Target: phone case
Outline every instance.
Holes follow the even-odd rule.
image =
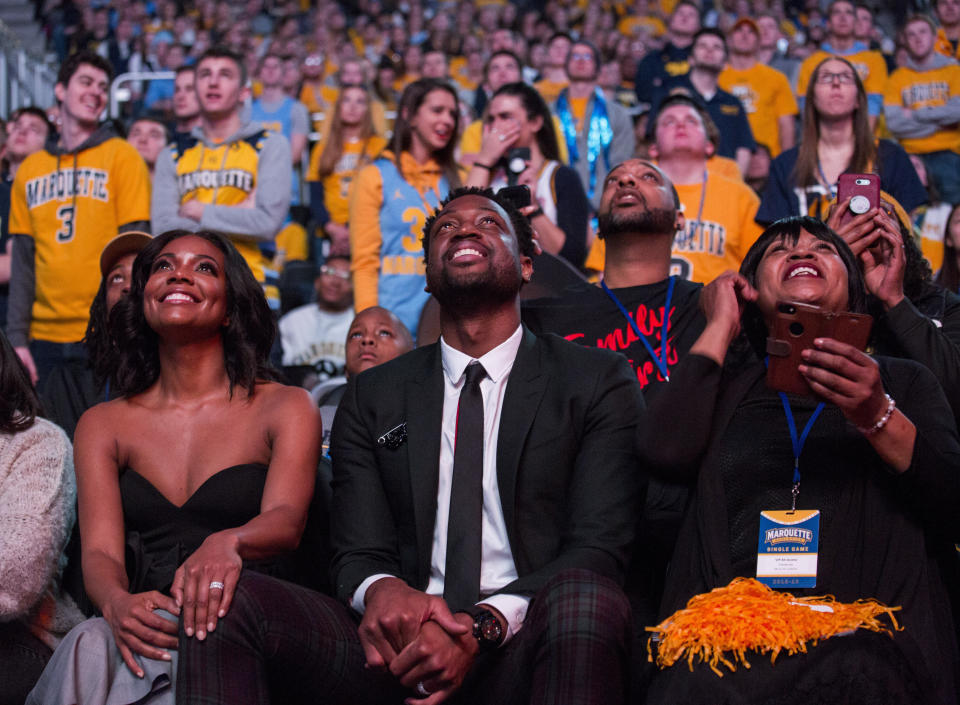
[[[838,204],[850,198],[851,202],[848,208],[841,216],[841,223],[845,223],[855,217],[879,206],[880,202],[881,181],[879,176],[875,174],[841,174],[838,183]]]
[[[812,348],[814,339],[824,337],[850,344],[860,350],[864,350],[868,341],[873,319],[870,315],[845,312],[828,312],[817,307],[799,303],[779,302],[773,329],[767,340],[768,366],[767,375],[767,385],[774,390],[803,395],[813,396],[813,392],[798,369],[802,350]]]

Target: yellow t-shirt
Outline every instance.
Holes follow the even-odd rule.
[[[798,115],[798,107],[787,77],[780,72],[768,66],[758,63],[745,70],[734,69],[729,66],[725,67],[719,77],[719,87],[733,94],[743,103],[755,140],[769,148],[772,157],[778,156],[781,151],[778,119],[782,117]]]
[[[387,144],[387,139],[374,134],[366,143],[366,149],[363,141],[349,141],[344,144],[342,155],[336,164],[333,172],[322,179],[324,190],[324,204],[333,222],[339,224],[347,224],[349,217],[349,199],[353,180],[359,167],[377,157]],[[320,162],[326,142],[320,142],[315,145],[312,151],[307,177],[307,181],[320,181]]]
[[[702,184],[676,185],[686,218],[686,230],[676,236],[671,259],[671,273],[693,281],[708,283],[728,269],[738,270],[744,255],[762,233],[762,229],[754,220],[759,204],[759,198],[744,182],[729,179],[711,171],[708,176],[703,202],[703,211],[699,214],[702,191]],[[588,269],[602,271],[605,257],[604,241],[598,238],[594,242],[585,264]]]
[[[542,79],[534,84],[534,88],[540,93],[544,100],[549,105],[553,105],[556,101],[563,89],[569,85],[567,81],[554,81],[546,79]]]
[[[887,78],[886,63],[881,53],[873,50],[866,50],[847,55],[840,55],[819,50],[812,54],[801,64],[798,74],[796,96],[803,98],[806,94],[810,77],[816,67],[825,59],[834,56],[841,56],[852,64],[856,69],[864,85],[867,95],[884,96]]]
[[[77,153],[57,156],[44,149],[29,156],[18,169],[12,188],[9,234],[32,237],[35,248],[35,286],[29,335],[34,339],[62,343],[79,341],[84,337],[89,317],[89,309],[100,285],[99,257],[105,245],[116,236],[121,226],[150,219],[150,178],[144,161],[133,147],[119,137],[114,137]]]
[[[960,66],[953,64],[926,71],[918,72],[906,67],[897,68],[888,79],[884,102],[885,106],[896,106],[911,110],[922,108],[944,106],[950,99],[960,96]],[[951,126],[943,126],[931,135],[925,137],[911,138],[904,137],[899,140],[901,145],[908,153],[921,154],[944,150],[960,151],[960,128],[955,124]]]

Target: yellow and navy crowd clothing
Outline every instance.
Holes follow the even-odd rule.
[[[348,222],[351,187],[361,161],[372,161],[387,147],[387,140],[379,135],[372,135],[368,140],[344,141],[342,155],[334,166],[334,171],[321,179],[320,172],[320,162],[326,145],[325,141],[317,143],[312,151],[306,180],[310,183],[310,199],[311,211],[317,224],[321,227],[331,221],[338,224],[344,225]]]
[[[266,260],[259,247],[259,243],[272,243],[288,214],[291,189],[291,154],[288,140],[281,134],[267,130],[258,124],[248,123],[234,135],[219,144],[207,138],[199,125],[189,136],[171,143],[158,156],[154,177],[151,210],[154,234],[174,229],[219,231],[226,234],[244,257],[259,282],[265,282]],[[194,199],[206,204],[200,221],[182,217],[178,213],[181,204]]]
[[[401,152],[398,165],[391,152],[385,151],[383,156],[361,170],[354,181],[350,202],[349,226],[354,280],[354,302],[357,313],[376,304],[394,312],[411,332],[415,333],[422,309],[429,295],[425,292],[425,268],[421,239],[424,223],[447,195],[450,187],[439,165],[431,159],[421,165],[407,152]]]
[[[921,67],[908,58],[906,65],[894,71],[888,79],[884,104],[887,127],[908,153],[923,154],[946,150],[960,153],[960,67],[955,60],[933,53],[926,65]]]
[[[671,274],[695,282],[708,283],[728,269],[738,270],[744,255],[763,231],[755,221],[760,199],[741,179],[732,179],[708,167],[706,182],[701,184],[675,184],[685,214],[686,226],[683,232],[676,233],[671,256]],[[586,261],[586,268],[599,271],[603,269],[605,258],[604,240],[596,239]]]
[[[719,76],[718,86],[739,99],[745,111],[756,142],[769,148],[772,157],[776,157],[781,151],[779,118],[798,115],[798,106],[788,79],[782,72],[763,64],[755,63],[751,68],[741,70],[726,66]]]
[[[660,104],[671,94],[679,92],[693,97],[703,104],[718,130],[720,139],[716,149],[716,155],[733,159],[737,158],[737,150],[742,148],[753,152],[756,148],[753,132],[743,104],[736,97],[719,86],[709,99],[699,93],[692,83],[688,73],[675,78],[666,80],[660,90],[655,93],[652,108],[647,121],[647,139],[652,142],[655,138],[654,131]]]
[[[18,169],[13,185],[9,231],[14,240],[7,336],[15,346],[25,346],[30,339],[59,343],[79,342],[84,336],[89,318],[89,309],[100,284],[99,257],[105,245],[121,230],[148,228],[150,181],[145,162],[133,147],[116,135],[112,128],[104,125],[73,151],[65,150],[52,143],[27,158]]]
[[[843,52],[834,50],[829,43],[823,43],[822,48],[812,54],[801,64],[797,80],[797,95],[799,107],[803,110],[809,80],[815,68],[825,59],[835,56],[841,56],[855,67],[863,83],[867,94],[869,114],[874,117],[882,114],[885,88],[888,75],[886,61],[880,52],[872,50],[863,42],[855,42],[849,51]]]
[[[690,67],[688,59],[690,47],[678,47],[669,41],[664,48],[659,51],[650,52],[639,62],[635,77],[634,85],[638,103],[645,105],[652,105],[656,92],[660,90],[667,80],[683,75],[689,72]]]
[[[757,219],[759,223],[766,225],[785,217],[797,215],[809,215],[822,220],[827,220],[828,208],[834,196],[830,188],[820,183],[798,186],[793,176],[798,154],[798,146],[784,152],[771,163],[770,175],[763,193]],[[900,145],[891,140],[881,139],[877,141],[877,161],[870,170],[880,175],[883,190],[891,194],[908,213],[928,201],[928,195],[906,153]]]

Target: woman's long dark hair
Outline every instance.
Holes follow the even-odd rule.
[[[848,312],[867,313],[867,292],[857,258],[844,240],[821,221],[809,216],[791,216],[772,223],[761,235],[744,256],[739,271],[753,286],[757,288],[757,271],[764,254],[773,242],[782,240],[792,245],[797,243],[803,230],[818,239],[834,245],[847,270],[848,286]],[[748,303],[743,310],[742,323],[743,332],[754,351],[761,357],[765,355],[767,327],[759,307],[754,303]]]
[[[451,189],[459,187],[461,183],[455,155],[459,132],[459,103],[457,93],[448,82],[438,79],[425,78],[413,82],[406,87],[399,101],[391,144],[391,149],[399,169],[400,163],[400,154],[404,151],[409,151],[412,139],[412,129],[410,122],[429,94],[439,89],[448,92],[453,98],[456,106],[453,132],[447,145],[434,153],[434,159],[439,165]]]
[[[518,98],[523,106],[529,121],[539,116],[542,120],[542,125],[536,134],[537,145],[546,160],[560,161],[557,137],[552,116],[547,105],[538,91],[522,81],[504,85],[494,93],[487,104],[487,110],[495,98],[502,95],[512,96]]]
[[[88,356],[88,363],[93,373],[97,385],[102,388],[114,369],[117,357],[117,342],[111,335],[109,325],[109,313],[106,302],[107,277],[103,276],[99,288],[90,308],[90,315],[83,342],[86,348]]]
[[[235,386],[241,386],[252,396],[257,380],[274,379],[276,375],[270,367],[268,360],[275,334],[275,325],[261,286],[254,277],[246,262],[225,236],[209,231],[192,232],[184,230],[172,230],[157,236],[140,252],[134,262],[130,293],[119,302],[109,314],[110,334],[117,343],[116,361],[110,377],[119,392],[127,397],[148,389],[159,378],[160,370],[157,335],[148,325],[144,315],[144,289],[156,258],[171,241],[187,236],[197,236],[211,243],[224,253],[224,271],[226,283],[226,309],[227,323],[222,330],[224,361],[232,393]]]
[[[845,171],[853,173],[879,172],[880,166],[877,162],[877,148],[869,121],[867,95],[861,79],[855,67],[845,58],[838,56],[830,56],[819,63],[811,74],[806,92],[801,135],[798,145],[797,159],[793,173],[794,184],[803,187],[817,183],[819,169],[818,144],[820,133],[820,118],[816,108],[815,91],[820,72],[825,63],[829,61],[840,61],[852,71],[857,89],[857,106],[852,116],[854,147],[850,163]]]
[[[13,433],[25,430],[31,427],[40,411],[40,403],[30,379],[28,372],[4,334],[0,330],[0,432]]]

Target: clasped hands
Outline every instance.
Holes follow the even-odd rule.
[[[365,612],[359,628],[359,637],[364,650],[368,668],[390,672],[405,687],[413,689],[419,684],[430,694],[421,698],[407,698],[407,704],[434,705],[444,701],[459,688],[473,663],[479,648],[472,634],[473,617],[464,613],[452,614],[444,599],[414,589],[398,578],[381,578],[369,587],[365,596]]]

